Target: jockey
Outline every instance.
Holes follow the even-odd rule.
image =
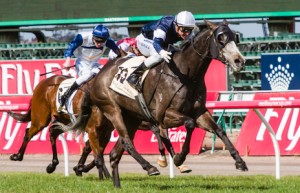
[[[117,42],[117,46],[121,49],[127,53],[128,53],[128,56],[140,56],[141,54],[137,48],[137,43],[135,38],[133,38],[127,37],[122,39]],[[110,50],[109,55],[108,53],[108,58],[111,60],[117,57],[117,55],[112,51],[114,50]]]
[[[181,11],[175,16],[165,16],[158,20],[147,24],[142,27],[142,33],[136,37],[137,42],[137,46],[140,51],[144,56],[148,57],[143,63],[139,65],[127,79],[128,82],[131,86],[136,88],[139,79],[145,71],[163,60],[169,63],[171,57],[171,53],[166,50],[169,44],[173,44],[179,41],[185,40],[189,38],[193,34],[192,31],[195,26],[195,19],[192,13],[187,11]]]
[[[59,109],[62,109],[66,102],[69,97],[74,91],[100,71],[100,65],[97,63],[107,48],[109,48],[114,51],[117,56],[121,55],[118,47],[115,43],[110,37],[108,29],[104,25],[99,24],[94,28],[92,32],[84,32],[77,34],[75,38],[69,45],[65,52],[66,62],[62,65],[69,70],[70,66],[70,61],[73,54],[76,58],[75,64],[78,77],[71,87],[61,96],[60,107]]]

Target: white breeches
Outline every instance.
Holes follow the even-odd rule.
[[[143,55],[147,57],[147,58],[144,62],[145,66],[149,68],[150,68],[156,64],[163,60],[163,59],[156,51],[153,46],[153,40],[148,39],[146,38],[141,34],[136,37],[137,42],[137,46],[140,51]]]
[[[97,64],[99,63],[88,64],[82,61],[78,60],[79,61],[78,63],[76,59],[75,65],[76,63],[76,68],[78,76],[77,80],[76,78],[76,82],[79,86],[80,85],[84,83],[91,78],[91,77],[99,72],[101,68],[101,65]]]

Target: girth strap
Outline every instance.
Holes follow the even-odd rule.
[[[149,122],[156,124],[158,124],[158,122],[154,119],[149,110],[144,98],[143,93],[139,92],[138,91],[138,95],[136,97],[136,101],[137,101],[140,108],[147,118]]]

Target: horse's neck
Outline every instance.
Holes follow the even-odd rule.
[[[180,72],[185,75],[191,79],[195,79],[195,78],[200,76],[204,78],[204,76],[212,59],[212,58],[209,57],[209,44],[202,39],[197,39],[199,40],[195,40],[195,42],[191,42],[191,44],[183,50],[179,52],[175,60],[176,65]],[[200,48],[198,47],[195,46],[200,45]]]

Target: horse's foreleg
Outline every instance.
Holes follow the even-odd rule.
[[[170,154],[172,158],[175,156],[175,152],[171,142],[168,135],[168,130],[164,128],[163,129],[160,125],[160,136],[163,143],[166,148]]]
[[[182,147],[182,151],[178,154],[175,155],[173,159],[176,166],[181,166],[185,160],[186,158],[186,157],[190,151],[190,145],[192,134],[194,130],[195,126],[195,124],[194,120],[190,119],[186,121],[185,121],[184,125],[186,129],[187,132],[186,137],[184,143]]]
[[[158,143],[160,155],[158,159],[157,160],[157,164],[161,167],[167,167],[168,163],[167,165],[167,159],[165,154],[165,150],[162,139],[163,139],[160,135],[160,130],[157,126],[153,125],[150,128],[153,134],[156,136]]]
[[[49,130],[50,130],[50,140],[52,148],[53,156],[52,161],[53,162],[49,164],[46,169],[47,173],[49,173],[49,174],[54,172],[56,168],[56,167],[59,163],[58,157],[57,155],[56,140],[58,136],[62,133],[63,133],[63,131],[59,129],[58,130],[55,126],[51,126]]]
[[[231,155],[236,162],[235,165],[236,165],[236,169],[238,169],[242,171],[248,171],[246,164],[240,156],[239,153],[231,142],[227,136],[226,132],[221,128],[217,125],[213,119],[212,115],[207,111],[205,113],[200,116],[197,120],[197,122],[198,126],[207,130],[213,132],[222,140],[225,145],[225,146],[229,151]]]
[[[178,167],[182,165],[186,158],[186,155],[189,153],[190,149],[190,142],[193,130],[194,130],[195,124],[194,120],[191,117],[184,115],[181,113],[177,111],[172,109],[168,109],[165,114],[165,117],[163,122],[166,128],[167,127],[172,127],[180,125],[185,125],[187,132],[186,138],[184,144],[182,148],[182,152],[178,154],[174,155],[173,160],[174,160],[174,164]]]

